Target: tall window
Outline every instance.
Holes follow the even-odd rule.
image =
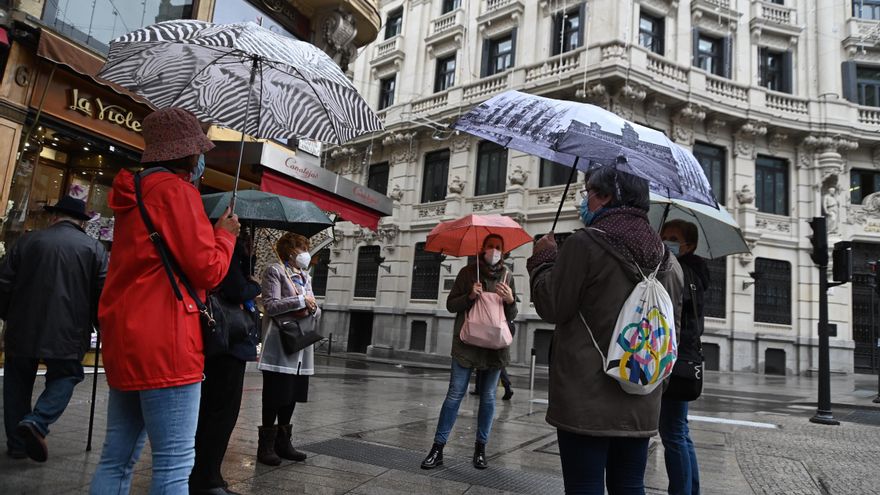
[[[664,53],[665,19],[642,12],[640,15],[639,28],[639,41],[640,45],[657,54],[663,55]]]
[[[389,164],[385,162],[383,163],[374,164],[369,167],[367,187],[384,195],[387,194],[387,190],[389,177]]]
[[[553,34],[553,54],[556,55],[570,51],[580,47],[583,43],[583,29],[582,8],[578,8],[562,13],[558,13],[553,18],[554,25]]]
[[[880,106],[880,67],[858,67],[856,72],[857,76],[857,87],[858,103],[861,105],[872,106],[876,107]]]
[[[710,276],[710,283],[704,294],[704,315],[708,317],[722,318],[726,318],[726,286],[727,274],[726,257],[712,260],[706,260]]]
[[[730,38],[717,38],[695,31],[694,35],[693,58],[693,65],[702,69],[710,73],[724,77],[730,77],[731,55],[731,42]]]
[[[324,248],[315,255],[318,259],[312,278],[312,285],[313,291],[316,296],[325,296],[326,294],[327,283],[329,272],[328,268],[330,263],[330,248]]]
[[[436,64],[436,68],[434,88],[435,92],[443,91],[455,85],[456,54],[451,55],[443,58],[437,59]]]
[[[759,85],[774,91],[789,93],[793,92],[792,83],[792,53],[787,51],[785,52],[777,51],[764,47],[758,47],[759,65]]]
[[[396,75],[380,80],[380,95],[378,108],[379,110],[384,109],[394,104],[394,99],[396,83]]]
[[[442,14],[446,14],[460,7],[461,5],[461,0],[443,0],[442,9]]]
[[[475,196],[504,192],[505,188],[507,161],[507,149],[497,144],[488,141],[484,141],[479,144],[476,177],[476,181]]]
[[[376,296],[377,283],[378,277],[378,270],[380,262],[379,256],[380,252],[379,246],[364,246],[359,248],[358,255],[355,285],[354,296],[370,298]]]
[[[701,165],[709,181],[718,202],[722,204],[726,204],[726,150],[720,147],[698,142],[694,145],[693,152],[695,157]]]
[[[540,159],[539,182],[539,187],[547,187],[566,184],[568,181],[572,168],[546,159]]]
[[[862,204],[865,198],[871,194],[880,191],[880,173],[873,171],[854,169],[850,171],[851,185],[850,190],[852,204]]]
[[[425,242],[420,242],[415,245],[415,252],[412,276],[411,291],[411,299],[427,299],[432,300],[438,298],[440,271],[440,256],[436,253],[424,251]]]
[[[386,40],[401,34],[402,30],[403,12],[403,8],[399,8],[392,11],[387,14],[385,30],[385,38]]]
[[[880,20],[880,0],[852,0],[853,12],[853,16],[864,19],[876,20]]]
[[[764,156],[758,156],[756,163],[756,204],[758,211],[780,215],[789,215],[788,198],[788,164],[786,160]]]
[[[514,66],[515,60],[515,43],[516,29],[507,35],[499,38],[484,40],[482,75],[484,77],[500,73]]]
[[[791,324],[791,266],[789,262],[764,258],[756,258],[755,263],[756,282],[754,286],[754,321],[759,322],[782,324]]]
[[[450,153],[448,149],[426,153],[425,157],[421,198],[421,202],[424,203],[443,200],[446,196]]]

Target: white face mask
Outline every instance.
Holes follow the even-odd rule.
[[[295,259],[295,263],[297,267],[304,270],[308,268],[311,261],[311,256],[308,252],[304,252],[297,255]]]
[[[502,254],[499,250],[495,249],[489,249],[484,252],[484,260],[487,264],[491,265],[495,265],[501,260]]]

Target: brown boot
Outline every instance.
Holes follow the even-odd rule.
[[[292,425],[290,424],[278,426],[278,433],[275,439],[274,448],[274,452],[281,458],[299,462],[305,461],[307,457],[306,454],[296,450],[292,445],[291,441],[292,433]]]
[[[257,458],[258,462],[270,466],[277,466],[281,464],[281,459],[276,455],[274,446],[276,441],[278,431],[275,426],[265,427],[260,425],[259,430],[259,438]]]

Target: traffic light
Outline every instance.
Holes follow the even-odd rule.
[[[812,245],[811,258],[815,265],[828,267],[828,250],[826,226],[826,221],[825,217],[814,217],[808,223],[812,229],[812,235],[809,237]]]
[[[871,286],[875,292],[880,293],[880,260],[872,261],[867,263],[870,269],[873,278]]]
[[[833,280],[838,284],[844,284],[850,282],[852,278],[852,257],[851,242],[847,241],[840,241],[835,244],[832,254],[833,268]]]

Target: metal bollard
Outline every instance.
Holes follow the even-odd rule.
[[[333,335],[334,334],[330,333],[328,338],[327,355],[331,357],[332,351]]]
[[[534,348],[532,348],[531,351],[530,375],[530,382],[529,389],[530,391],[534,390],[535,373],[536,367],[536,352]]]

